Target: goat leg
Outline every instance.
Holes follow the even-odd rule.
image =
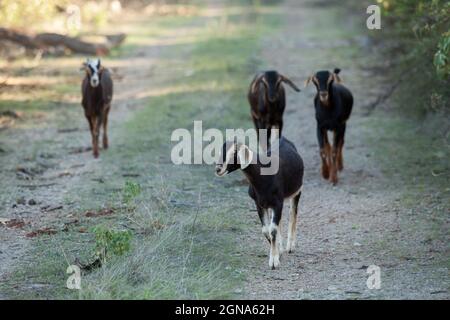
[[[331,154],[330,169],[330,180],[334,186],[335,185],[336,185],[338,181],[337,170],[337,148],[334,146],[333,146]]]
[[[110,105],[106,105],[103,114],[103,147],[104,149],[108,149],[109,145],[108,138],[107,130],[108,122],[108,117],[110,109]]]
[[[280,222],[278,226],[278,231],[277,242],[279,254],[282,255],[284,250],[283,245],[283,230],[281,222]]]
[[[338,139],[338,161],[337,166],[338,164],[338,170],[341,171],[343,170],[343,157],[342,152],[344,144],[345,133],[346,127],[346,125],[345,122],[341,130],[340,131]]]
[[[95,135],[96,129],[96,122],[95,117],[90,115],[86,115],[86,117],[88,121],[91,135],[92,141],[92,145],[94,157],[99,157],[98,156],[98,149],[96,153],[96,133]],[[97,156],[96,155],[97,153]]]
[[[337,162],[337,166],[339,171],[342,171],[343,169],[343,159],[342,152],[343,146],[343,142],[342,140],[338,147]]]
[[[290,216],[288,230],[288,234],[286,250],[290,253],[292,253],[294,249],[296,240],[296,231],[297,217],[298,205],[300,198],[301,194],[301,190],[299,193],[292,198],[291,197],[290,210]]]
[[[282,203],[281,206],[278,206],[274,209],[269,209],[272,217],[269,232],[270,230],[270,239],[271,241],[269,263],[269,267],[272,269],[276,269],[280,264],[280,253],[279,248],[280,240],[277,238],[281,236],[281,234],[279,230],[279,226],[281,218],[282,208]]]
[[[100,121],[99,117],[93,117],[91,118],[92,124],[92,136],[93,152],[94,158],[98,158],[99,154],[98,146],[99,136],[100,125]]]
[[[339,157],[339,150],[342,138],[342,131],[343,130],[339,129],[338,130],[334,130],[333,146],[331,154],[330,177],[330,181],[335,185],[337,184],[338,180]]]
[[[328,138],[326,130],[320,129],[322,128],[317,127],[317,136],[320,148],[320,155],[322,162],[321,172],[324,179],[328,180],[329,176],[329,169],[328,165],[329,151],[330,147],[329,145]]]
[[[268,215],[267,210],[264,209],[256,204],[258,215],[260,219],[262,226],[262,232],[265,237],[269,243],[270,245],[271,239],[270,241],[269,226],[269,219]]]

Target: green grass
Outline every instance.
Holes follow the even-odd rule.
[[[195,28],[195,42],[185,47],[179,45],[164,49],[167,59],[160,67],[160,71],[176,63],[180,70],[190,70],[189,75],[163,77],[155,84],[162,89],[168,86],[183,89],[151,97],[141,102],[146,106],[139,110],[122,126],[119,141],[107,152],[102,154],[102,167],[107,169],[96,172],[89,178],[102,177],[105,183],[89,183],[73,187],[66,201],[83,203],[79,210],[80,222],[68,230],[51,237],[42,237],[35,241],[27,256],[34,264],[22,265],[0,289],[11,297],[22,298],[140,299],[170,298],[203,299],[234,298],[235,292],[245,278],[246,251],[239,240],[243,230],[253,225],[253,221],[241,218],[250,207],[244,186],[237,183],[241,177],[237,175],[224,182],[214,177],[213,168],[208,166],[175,166],[170,162],[171,132],[177,128],[193,129],[193,120],[203,120],[204,129],[211,127],[226,128],[250,126],[245,89],[258,66],[255,60],[262,34],[277,27],[280,23],[277,14],[273,13],[265,13],[264,26],[259,19],[251,20],[245,15],[228,20],[225,25],[194,17],[177,20],[172,17],[160,20],[157,25],[163,29],[185,27]],[[113,258],[100,268],[82,277],[82,290],[75,292],[65,288],[67,265],[78,258],[83,262],[92,261],[95,248],[93,232],[79,233],[80,228],[89,229],[99,224],[106,228],[131,230],[133,234],[131,249],[122,256]],[[80,215],[84,210],[103,207],[117,208],[113,216],[89,218]],[[23,290],[27,283],[46,284],[34,290]],[[125,173],[139,173],[138,177],[130,179],[121,176]]]

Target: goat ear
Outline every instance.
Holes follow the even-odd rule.
[[[101,61],[99,58],[97,61],[97,69],[100,69],[101,65]]]
[[[332,75],[333,79],[336,83],[341,83],[342,81],[340,77],[337,73],[333,73]]]
[[[307,87],[312,80],[313,78],[313,76],[311,76],[307,78],[304,82],[304,87]]]
[[[253,160],[253,153],[247,146],[243,145],[241,145],[238,151],[238,156],[240,167],[242,170],[246,168],[250,165]]]
[[[292,88],[296,91],[299,92],[301,91],[290,79],[282,75],[280,75],[282,81],[289,85]]]

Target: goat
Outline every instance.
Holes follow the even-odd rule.
[[[279,129],[279,136],[282,136],[283,120],[283,115],[286,104],[285,91],[282,82],[284,82],[296,91],[300,93],[300,89],[289,79],[273,70],[263,72],[255,76],[250,85],[247,97],[251,108],[251,116],[257,131],[258,142],[259,140],[259,129],[264,129],[268,130],[267,137],[268,140],[266,145],[268,146],[271,136],[272,129]]]
[[[98,158],[99,152],[98,142],[100,133],[100,128],[103,124],[103,148],[107,149],[109,145],[107,131],[108,119],[113,93],[113,82],[109,71],[101,65],[100,59],[93,60],[87,59],[82,68],[86,73],[86,74],[82,82],[82,105],[84,109],[85,115],[88,121],[92,138],[93,154],[95,158]]]
[[[237,142],[225,142],[222,149],[222,154],[216,166],[216,175],[220,177],[239,169],[243,172],[249,183],[248,195],[254,200],[262,226],[262,231],[270,244],[269,268],[276,269],[280,264],[279,257],[282,250],[282,235],[280,222],[282,215],[283,203],[285,199],[290,199],[291,204],[287,243],[286,250],[290,253],[295,248],[297,211],[302,189],[304,168],[302,159],[292,142],[281,136],[278,143],[274,142],[267,153],[272,161],[278,161],[279,166],[276,174],[268,175],[262,174],[262,168],[269,166],[261,163],[261,155],[257,155],[245,145]]]
[[[320,148],[320,155],[322,162],[321,172],[324,179],[329,179],[335,186],[338,181],[338,171],[343,171],[343,160],[342,151],[344,142],[346,127],[346,123],[350,116],[353,105],[353,98],[352,94],[342,83],[339,73],[341,70],[336,68],[333,72],[325,71],[319,71],[312,75],[305,82],[305,87],[312,81],[317,89],[317,94],[315,95],[314,102],[317,124],[317,135]],[[333,140],[333,146],[331,147],[328,141],[328,131],[333,131],[334,135]]]

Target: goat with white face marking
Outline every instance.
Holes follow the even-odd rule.
[[[285,91],[282,82],[286,83],[296,91],[300,93],[300,90],[291,80],[275,71],[266,71],[254,77],[248,92],[248,100],[251,107],[251,115],[259,137],[259,129],[267,129],[267,146],[269,144],[271,133],[271,129],[279,129],[279,137],[282,133],[283,123],[283,115],[286,104]]]
[[[286,251],[292,252],[295,247],[297,211],[302,188],[304,167],[303,162],[293,143],[282,136],[277,142],[272,143],[271,149],[275,151],[268,150],[266,154],[270,155],[271,161],[279,161],[279,171],[272,175],[264,175],[260,173],[262,169],[271,165],[261,163],[260,157],[245,145],[235,142],[226,142],[223,146],[222,154],[216,166],[216,175],[220,177],[239,169],[243,172],[249,182],[249,196],[254,200],[262,226],[262,231],[270,244],[269,268],[276,269],[280,263],[279,257],[282,250],[282,240],[281,223],[283,204],[285,199],[290,199],[291,204]]]
[[[350,91],[341,84],[341,80],[339,76],[340,69],[336,69],[332,72],[326,71],[320,71],[308,78],[305,82],[305,88],[311,81],[316,87],[317,93],[314,99],[314,104],[316,113],[317,127],[317,135],[320,148],[320,154],[322,161],[322,175],[324,179],[329,179],[335,185],[338,181],[338,176],[337,172],[343,170],[343,160],[342,151],[344,142],[346,127],[346,123],[350,116],[353,104],[353,97]],[[328,131],[333,131],[334,136],[332,148],[328,141]]]
[[[110,110],[113,93],[113,82],[109,71],[101,65],[100,59],[92,60],[88,60],[83,65],[83,69],[86,73],[82,83],[82,105],[84,109],[85,115],[88,121],[92,138],[93,154],[96,159],[99,155],[99,150],[98,143],[100,132],[100,128],[103,124],[103,148],[107,149],[109,144],[107,132],[108,116]]]

